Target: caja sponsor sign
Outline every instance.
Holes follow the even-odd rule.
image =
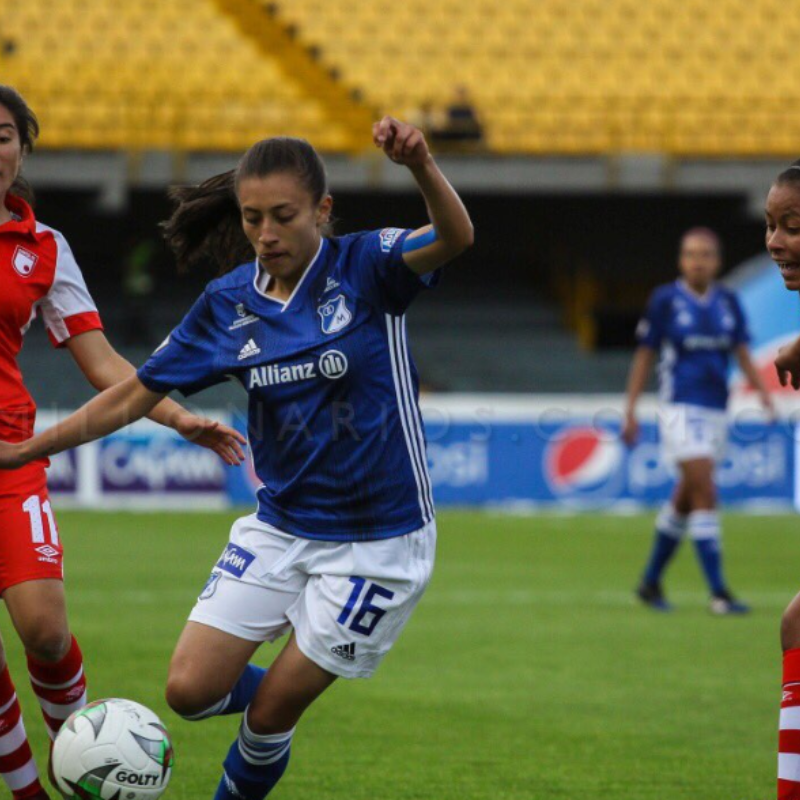
[[[60,502],[88,507],[109,507],[118,506],[142,508],[169,507],[181,508],[218,507],[226,504],[226,480],[225,467],[217,455],[210,450],[193,445],[173,431],[144,420],[104,439],[52,457],[48,473],[48,484],[51,494]],[[40,430],[50,426],[67,414],[42,413],[36,427]],[[209,416],[226,422],[229,414],[210,411]]]
[[[129,493],[156,492],[179,493],[216,492],[223,489],[225,480],[223,463],[215,453],[205,448],[198,447],[181,438],[169,435],[152,434],[148,435],[115,435],[102,440],[98,457],[99,472],[102,490],[106,492],[125,492]]]

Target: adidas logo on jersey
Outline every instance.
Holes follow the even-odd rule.
[[[260,354],[261,350],[256,344],[252,338],[251,338],[241,349],[238,355],[238,360],[240,361]]]
[[[351,643],[332,647],[331,652],[335,655],[345,660],[354,661],[356,656],[355,657],[356,644],[352,641]]]

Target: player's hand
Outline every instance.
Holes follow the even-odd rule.
[[[794,390],[800,389],[800,353],[797,352],[796,342],[780,348],[778,355],[775,359],[774,364],[780,385],[784,387],[791,385]]]
[[[19,468],[28,463],[24,456],[23,449],[19,443],[0,442],[0,470],[11,470]]]
[[[639,424],[635,415],[631,412],[627,412],[624,421],[621,433],[622,438],[624,442],[628,447],[632,447],[637,443],[639,436]]]
[[[227,465],[239,466],[245,459],[245,454],[242,446],[247,443],[246,438],[239,432],[217,421],[191,414],[185,414],[180,417],[175,426],[176,431],[188,441],[211,450],[218,454]]]
[[[385,116],[378,122],[374,122],[372,130],[374,144],[379,148],[395,163],[409,167],[423,166],[430,157],[430,151],[422,131],[410,124],[405,123],[390,116]]]

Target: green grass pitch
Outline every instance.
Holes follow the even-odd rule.
[[[431,587],[394,650],[371,681],[338,682],[305,717],[295,739],[292,765],[273,797],[324,800],[567,800],[765,800],[774,795],[780,668],[778,629],[781,610],[800,586],[800,521],[790,517],[725,516],[727,570],[733,587],[756,608],[748,619],[712,618],[690,546],[681,553],[666,584],[679,608],[671,615],[657,615],[634,605],[631,593],[650,541],[651,517],[573,516],[514,517],[479,513],[441,513],[438,562]],[[68,598],[73,627],[86,654],[91,697],[124,696],[143,702],[161,714],[176,740],[177,765],[167,799],[195,800],[212,797],[222,759],[238,726],[233,717],[189,725],[167,710],[162,691],[171,650],[185,618],[225,542],[233,513],[147,514],[62,512],[58,518],[67,549]],[[0,625],[37,755],[42,764],[45,744],[42,722],[26,681],[21,651],[4,614]],[[265,645],[257,660],[265,665],[277,650]]]

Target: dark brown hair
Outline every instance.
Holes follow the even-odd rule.
[[[777,176],[775,183],[777,185],[789,184],[796,185],[800,185],[800,158],[790,165]]]
[[[20,141],[23,156],[27,156],[33,150],[35,142],[39,135],[40,129],[36,115],[16,89],[7,85],[0,84],[0,105],[6,108],[13,117]],[[32,189],[26,180],[19,174],[10,188],[10,193],[32,204],[34,197]]]
[[[179,271],[190,270],[211,261],[221,274],[253,258],[253,248],[243,232],[237,195],[238,183],[245,178],[262,177],[281,172],[293,174],[311,196],[314,204],[318,204],[328,193],[327,179],[323,162],[312,146],[306,140],[290,137],[275,137],[256,142],[243,156],[235,169],[209,179],[197,186],[174,187],[169,194],[176,206],[170,218],[162,224],[164,237],[175,255]]]
[[[714,246],[718,254],[721,256],[723,251],[722,242],[718,234],[711,228],[703,226],[696,226],[685,231],[681,237],[680,243],[681,248],[689,237],[699,237],[704,238]]]

